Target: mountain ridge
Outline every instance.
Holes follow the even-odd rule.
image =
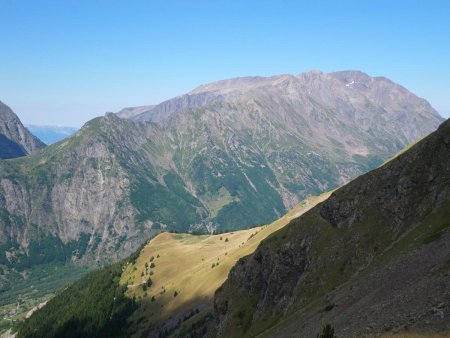
[[[426,106],[426,110],[432,107],[423,99],[415,96],[402,86],[397,84],[385,77],[371,77],[364,72],[351,70],[327,73],[320,71],[311,71],[297,75],[286,74],[267,77],[249,76],[251,77],[241,77],[213,82],[205,85],[202,85],[194,89],[187,94],[165,101],[158,105],[154,106],[147,112],[142,112],[138,115],[133,117],[133,119],[143,121],[156,119],[158,122],[165,118],[169,117],[180,108],[176,103],[172,104],[178,100],[195,100],[194,97],[204,95],[199,99],[202,105],[209,100],[221,99],[223,95],[233,94],[236,90],[240,92],[260,87],[287,85],[291,82],[301,86],[310,83],[319,83],[333,82],[343,84],[344,88],[351,89],[355,82],[360,84],[359,88],[367,88],[369,84],[374,83],[379,85],[385,83],[391,85],[399,90],[404,94],[408,94],[408,100],[413,100],[415,106]],[[187,104],[196,107],[200,104],[193,102]],[[163,111],[170,113],[166,116],[160,115]],[[176,105],[171,109],[167,108],[171,105]],[[353,85],[350,81],[354,81]]]

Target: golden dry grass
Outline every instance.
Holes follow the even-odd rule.
[[[135,263],[128,265],[121,278],[121,283],[128,285],[127,295],[142,300],[140,308],[132,318],[132,325],[137,330],[136,336],[148,328],[150,324],[157,325],[165,321],[171,317],[177,319],[177,314],[181,314],[189,309],[201,307],[208,308],[211,304],[216,289],[225,281],[230,270],[239,259],[254,252],[260,242],[274,232],[285,226],[291,220],[299,216],[328,197],[329,193],[316,197],[312,197],[298,205],[283,217],[269,225],[250,229],[215,235],[201,235],[161,233],[149,242],[143,249]],[[144,291],[142,285],[150,277],[153,283],[151,287]],[[151,262],[155,264],[155,268],[150,268]],[[173,296],[176,291],[178,296]]]

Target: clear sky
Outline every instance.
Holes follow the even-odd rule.
[[[110,0],[70,1],[0,0],[0,100],[11,106],[25,123],[79,126],[91,118],[123,107],[157,103],[188,91],[201,84],[231,77],[253,75],[295,74],[313,69],[328,71],[355,69],[364,71],[373,76],[383,75],[403,85],[418,95],[427,99],[443,116],[450,117],[450,1],[353,0],[305,1],[224,0],[220,1],[154,1]]]

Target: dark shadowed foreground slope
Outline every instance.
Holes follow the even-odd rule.
[[[255,253],[240,260],[232,270],[228,279],[215,295],[216,336],[276,336],[315,337],[325,323],[332,323],[338,335],[346,337],[403,330],[433,332],[450,329],[450,121],[446,121],[437,131],[382,167],[358,178],[335,192],[329,199],[294,221],[262,243]]]

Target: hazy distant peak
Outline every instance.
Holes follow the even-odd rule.
[[[66,126],[41,125],[40,125],[26,125],[32,134],[36,136],[41,140],[48,145],[55,143],[71,135],[76,132],[78,128]]]

